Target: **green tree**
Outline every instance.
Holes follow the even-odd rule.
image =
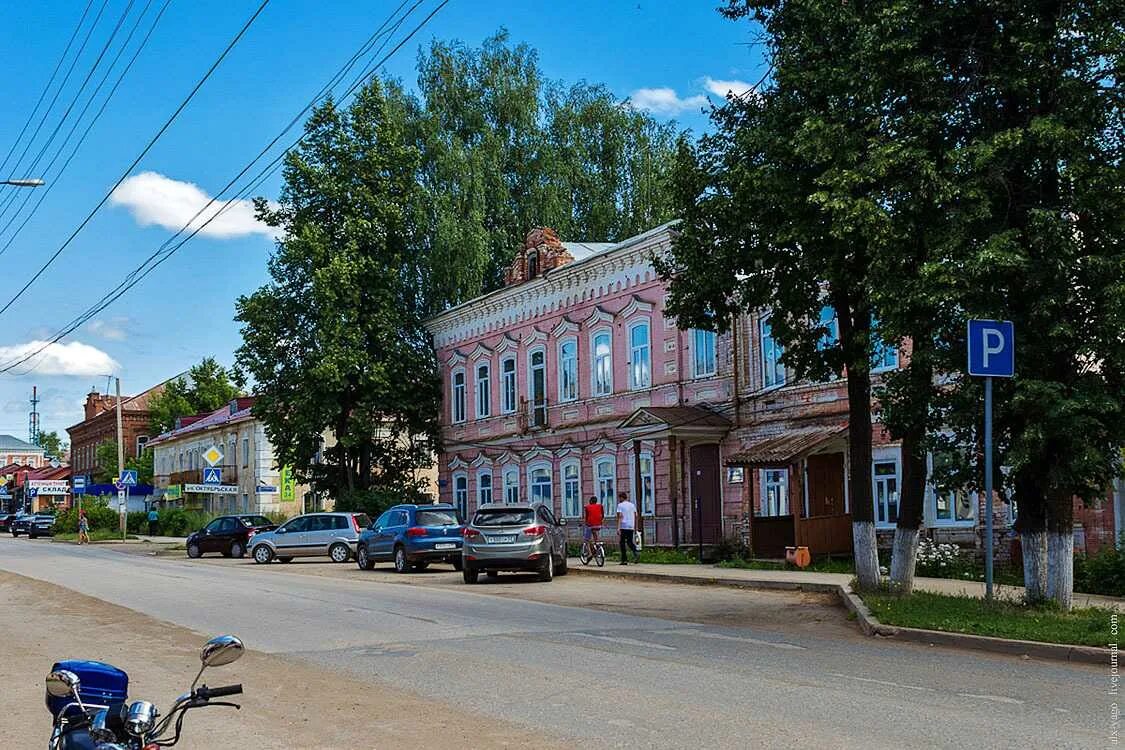
[[[153,434],[161,434],[174,428],[176,419],[216,410],[240,394],[238,387],[232,382],[231,373],[213,358],[207,357],[189,370],[186,376],[174,379],[165,384],[165,388],[150,401],[150,421]]]
[[[411,493],[420,488],[415,470],[431,465],[438,438],[437,416],[441,395],[436,362],[423,323],[428,309],[419,284],[419,230],[426,218],[417,176],[422,156],[410,129],[411,102],[398,85],[373,80],[344,111],[331,102],[317,109],[307,123],[304,144],[286,157],[283,188],[277,210],[259,201],[259,216],[285,232],[270,262],[271,282],[236,303],[244,341],[236,355],[238,366],[257,384],[255,410],[274,445],[278,460],[346,504],[351,496],[375,488]],[[321,454],[321,435],[334,435]]]
[[[869,267],[876,248],[870,240],[884,220],[868,195],[873,179],[867,168],[877,120],[869,81],[855,76],[854,66],[826,64],[825,47],[835,50],[833,61],[865,55],[872,42],[863,4],[732,2],[722,12],[732,19],[751,18],[765,27],[773,79],[756,91],[730,99],[713,113],[715,129],[694,147],[681,140],[675,189],[676,203],[683,221],[670,260],[660,268],[671,281],[669,309],[684,326],[727,328],[731,316],[745,309],[769,309],[772,334],[785,346],[782,360],[794,378],[819,380],[845,373],[849,415],[850,490],[857,575],[861,587],[874,588],[879,580],[871,480],[871,361],[877,342]],[[837,336],[829,336],[833,317]]]
[[[153,449],[145,448],[138,457],[130,457],[125,462],[125,468],[137,471],[138,479],[138,483],[151,485],[153,481],[154,468],[153,464],[154,463]]]
[[[94,483],[103,484],[114,482],[118,477],[118,447],[116,441],[107,440],[98,444],[95,450],[95,469],[93,473]]]
[[[58,435],[57,431],[52,431],[45,433],[41,433],[39,439],[39,445],[45,450],[45,455],[49,457],[62,458],[68,449],[68,444]]]

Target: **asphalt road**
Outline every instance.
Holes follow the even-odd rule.
[[[688,622],[487,594],[488,587],[407,586],[385,583],[352,567],[329,575],[308,575],[293,568],[141,557],[101,549],[2,537],[0,541],[0,568],[56,584],[208,634],[233,631],[253,649],[282,655],[429,697],[472,713],[500,718],[592,746],[748,748],[1109,748],[1108,669],[1029,660],[841,636],[839,628],[763,628]],[[546,585],[560,587],[582,585],[572,576]],[[708,589],[700,586],[693,595],[707,597]]]

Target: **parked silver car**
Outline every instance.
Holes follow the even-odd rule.
[[[360,531],[370,524],[367,514],[346,512],[329,512],[308,514],[292,518],[274,530],[255,534],[250,540],[250,554],[256,563],[264,564],[276,559],[284,563],[298,557],[327,555],[335,562],[347,562],[353,554]]]
[[[557,519],[547,506],[519,504],[509,505],[494,504],[481,506],[465,529],[462,550],[462,570],[465,583],[472,584],[477,582],[479,573],[484,572],[490,577],[495,577],[501,571],[535,571],[542,581],[551,581],[555,575],[565,575],[567,571],[565,520]]]

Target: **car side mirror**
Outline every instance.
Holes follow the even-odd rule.
[[[286,528],[282,527],[280,527],[275,530],[275,533],[279,534],[283,534],[288,533]]]

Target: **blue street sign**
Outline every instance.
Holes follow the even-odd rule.
[[[968,320],[968,373],[973,376],[994,377],[1012,377],[1014,373],[1014,355],[1015,351],[1014,328],[1012,321]]]
[[[72,477],[73,493],[76,494],[85,494],[86,486],[86,479],[85,475],[76,475]]]
[[[222,484],[221,469],[214,467],[204,467],[202,471],[202,484]]]
[[[136,486],[138,482],[137,470],[123,469],[120,475],[119,482],[126,487],[131,486]]]
[[[26,492],[27,498],[35,498],[38,492],[37,488],[32,488],[28,487]]]

